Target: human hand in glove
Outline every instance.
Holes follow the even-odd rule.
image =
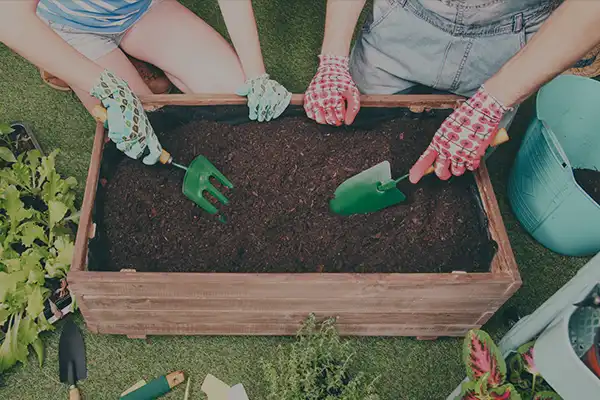
[[[131,90],[125,81],[119,78],[108,70],[104,70],[100,76],[95,86],[91,89],[90,94],[101,101],[107,112],[106,124],[109,132],[109,138],[116,144],[117,148],[131,158],[136,159],[142,158],[143,164],[152,165],[158,161],[162,151],[162,147],[158,140],[139,99]]]
[[[269,74],[263,74],[254,78],[248,79],[242,87],[236,91],[236,94],[247,97],[247,102],[249,110],[249,118],[260,122],[269,121],[278,117],[282,114],[290,103],[292,94],[276,81],[269,78]]]
[[[453,175],[458,176],[463,175],[466,170],[474,171],[479,167],[481,159],[492,142],[498,130],[499,124],[503,116],[509,109],[502,104],[485,90],[483,85],[476,93],[456,110],[444,121],[426,150],[410,170],[409,178],[412,183],[417,183],[429,168],[434,165],[436,175],[443,180],[447,180]]]
[[[320,63],[316,73],[304,95],[304,108],[308,117],[322,124],[339,126],[343,123],[350,125],[354,120],[360,108],[360,94],[349,72],[349,58],[344,56],[320,55]]]

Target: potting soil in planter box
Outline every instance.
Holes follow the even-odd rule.
[[[228,219],[225,225],[195,205],[181,193],[184,171],[159,165],[149,167],[123,156],[116,160],[105,154],[95,218],[98,225],[98,237],[91,246],[90,269],[115,270],[132,268],[138,271],[225,272],[415,272],[488,271],[497,246],[490,238],[474,179],[471,174],[445,183],[430,175],[415,186],[406,181],[398,186],[408,195],[408,202],[373,214],[346,217],[330,214],[328,202],[337,186],[348,178],[384,160],[391,161],[393,178],[405,174],[420,155],[449,111],[414,116],[403,110],[364,110],[352,127],[337,128],[319,125],[309,120],[296,108],[273,122],[233,124],[217,121],[219,117],[247,121],[245,106],[230,108],[168,107],[150,115],[162,143],[178,163],[187,164],[198,155],[205,155],[236,185],[233,191],[224,191],[231,202],[229,206],[217,205]]]

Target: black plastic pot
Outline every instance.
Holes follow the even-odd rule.
[[[61,315],[61,318],[71,312],[72,299],[67,287],[61,291],[62,280],[54,278],[47,278],[45,287],[51,290],[51,295],[44,305],[44,315],[50,323],[54,323],[59,320],[58,315]],[[15,130],[9,135],[9,139],[16,147],[16,156],[24,152],[36,149],[44,156],[44,153],[31,128],[26,122],[16,121],[9,124]],[[0,327],[0,344],[3,340],[3,334],[8,328],[8,322]],[[54,304],[59,312],[55,316],[51,302]],[[0,137],[0,146],[4,140]]]
[[[10,123],[10,126],[15,130],[9,135],[9,139],[16,145],[16,153],[20,154],[27,151],[35,149],[39,150],[43,154],[44,154],[42,149],[34,135],[32,130],[30,126],[23,122],[18,121]],[[0,142],[2,142],[1,138]]]

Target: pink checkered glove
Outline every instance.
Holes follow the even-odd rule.
[[[442,124],[428,147],[411,169],[409,178],[412,183],[417,183],[429,168],[434,164],[436,175],[443,180],[449,179],[452,175],[460,176],[467,170],[474,171],[479,167],[481,158],[497,133],[499,124],[503,116],[509,109],[502,104],[485,90],[483,85],[476,93],[449,116]]]
[[[343,123],[350,125],[353,121],[360,108],[360,94],[349,72],[349,58],[343,56],[319,55],[320,63],[317,72],[306,91],[304,97],[304,108],[308,117],[322,124],[339,126]]]

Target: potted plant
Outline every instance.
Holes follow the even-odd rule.
[[[72,259],[75,225],[79,217],[74,205],[76,180],[72,178],[62,179],[55,169],[55,161],[58,150],[44,157],[38,149],[25,150],[24,145],[27,141],[21,134],[14,136],[15,129],[2,123],[0,130],[2,141],[0,148],[0,329],[0,372],[4,371],[19,361],[26,362],[29,346],[33,347],[41,364],[43,360],[43,344],[39,336],[40,332],[53,329],[51,324],[52,316],[60,317],[61,312],[57,303],[64,302],[68,294],[65,277]]]
[[[468,380],[463,383],[461,392],[455,400],[559,400],[562,399],[541,376],[534,363],[534,342],[530,342],[521,346],[505,360],[497,346],[486,332],[479,330],[471,330],[465,337],[463,348],[463,358],[466,368]]]

